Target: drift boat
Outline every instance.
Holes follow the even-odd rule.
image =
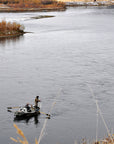
[[[39,113],[40,115],[40,108],[39,107],[37,108],[34,106],[30,106],[32,107],[22,107],[18,109],[20,110],[17,110],[14,114],[15,118],[26,118],[38,115]]]

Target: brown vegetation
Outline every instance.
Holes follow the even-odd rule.
[[[65,8],[65,3],[56,1],[57,0],[0,0],[1,3],[6,4],[7,4],[7,6],[14,8],[57,8],[55,7],[60,8]]]
[[[21,138],[17,137],[17,139],[14,138],[12,137],[9,138],[15,142],[17,143],[21,143],[21,144],[29,144],[29,142],[27,140],[23,132],[22,132],[22,130],[18,128],[18,126],[15,123],[14,126],[17,129],[17,134],[22,137]],[[37,139],[35,139],[35,144],[38,144],[38,142]],[[22,139],[21,139],[22,138]]]
[[[96,144],[114,144],[114,136],[112,135],[110,136],[109,136],[106,138],[102,140],[95,143]]]
[[[19,35],[24,33],[24,26],[19,24],[15,22],[10,23],[12,22],[7,22],[4,20],[3,19],[0,23],[0,37],[9,36]]]
[[[10,137],[11,140],[17,143],[25,144],[29,144],[29,143],[22,130],[18,128],[18,127],[15,123],[14,126],[17,130],[17,133],[20,137],[21,135],[21,138],[17,137],[17,139],[16,139],[12,137]],[[112,135],[102,140],[96,142],[92,142],[92,144],[114,144],[114,135]],[[84,138],[81,144],[88,144],[88,143]],[[35,139],[35,144],[39,144],[39,143],[37,139]],[[77,142],[75,143],[77,144]]]

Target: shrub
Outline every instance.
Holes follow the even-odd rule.
[[[15,22],[10,23],[12,22],[7,22],[4,20],[3,19],[0,23],[0,35],[9,35],[14,34],[23,33],[24,31],[24,26],[19,24]]]

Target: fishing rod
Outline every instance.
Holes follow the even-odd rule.
[[[12,113],[16,113],[8,109],[7,111]]]
[[[45,119],[43,126],[41,130],[40,135],[38,140],[38,144],[40,144],[40,142],[44,134],[44,130],[46,129],[46,126],[48,119]],[[58,97],[59,97],[62,90],[61,88],[55,98],[54,102],[52,104],[50,109],[49,114],[51,114],[52,110],[54,107],[56,103]]]
[[[50,114],[48,114],[44,112],[38,111],[42,114],[44,114],[50,117]]]
[[[95,96],[93,91],[90,85],[88,83],[87,85],[90,91],[94,101],[96,105],[97,111],[97,117],[98,115],[99,114],[102,120],[107,131],[108,135],[113,143],[113,139],[111,135],[107,125],[104,118],[98,103],[97,99],[95,99]],[[98,127],[98,118],[97,120],[97,129]],[[97,131],[96,133],[96,142],[97,140]]]

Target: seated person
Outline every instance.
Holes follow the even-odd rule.
[[[27,111],[30,112],[31,112],[30,105],[27,103],[25,106],[26,109],[27,107]]]

